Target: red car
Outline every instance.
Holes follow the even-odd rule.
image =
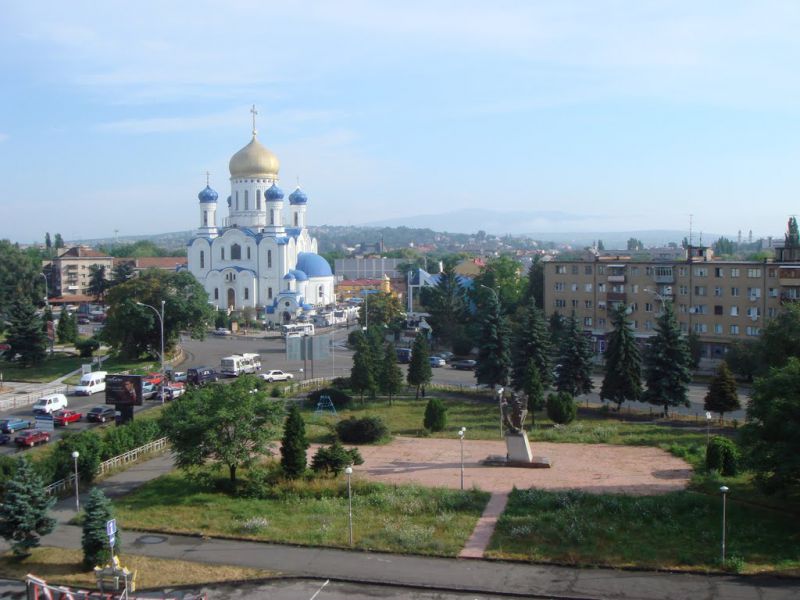
[[[27,446],[28,447],[32,447],[40,443],[47,443],[50,439],[50,433],[34,429],[22,433],[15,438],[15,443],[21,447]]]
[[[159,373],[150,373],[143,377],[143,382],[147,382],[152,384],[155,386],[159,386],[165,382],[165,378],[163,374]]]
[[[76,411],[63,409],[54,412],[52,416],[53,416],[54,425],[59,426],[66,426],[70,423],[80,421],[82,418],[82,414]]]

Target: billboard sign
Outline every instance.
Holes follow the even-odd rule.
[[[142,375],[130,375],[110,374],[106,376],[106,404],[123,405],[142,405],[143,401],[142,384]]]

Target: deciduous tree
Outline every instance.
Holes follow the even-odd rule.
[[[178,467],[191,472],[209,463],[216,468],[220,466],[227,467],[231,483],[236,484],[236,473],[238,468],[252,465],[262,457],[270,453],[271,441],[276,438],[278,424],[283,414],[283,404],[268,397],[266,391],[257,390],[257,381],[249,376],[242,376],[229,385],[213,385],[193,389],[166,406],[160,421],[160,426],[169,439],[176,456],[176,463]]]
[[[89,283],[88,290],[97,302],[102,302],[109,283],[106,276],[106,266],[94,264],[89,266]]]

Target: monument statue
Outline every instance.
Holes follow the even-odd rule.
[[[504,423],[506,430],[506,434],[522,435],[524,431],[524,422],[528,412],[526,408],[527,404],[527,397],[514,392],[509,400],[504,403],[503,407]]]

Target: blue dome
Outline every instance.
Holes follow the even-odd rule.
[[[295,280],[296,278],[294,274],[290,271],[282,278],[285,280]]]
[[[306,204],[308,199],[304,191],[298,186],[289,196],[290,204],[295,205],[302,204]]]
[[[294,270],[290,270],[290,273],[294,275],[297,281],[307,281],[308,277],[306,273],[301,270],[293,269]]]
[[[273,201],[282,200],[284,197],[283,191],[273,182],[270,188],[268,188],[265,192],[266,199],[269,201]]]
[[[198,198],[201,203],[216,203],[218,198],[218,193],[207,185],[204,190],[203,190],[198,194]]]
[[[323,277],[332,276],[332,271],[328,262],[321,256],[315,253],[307,252],[300,252],[298,257],[296,269],[304,272],[309,277]]]

